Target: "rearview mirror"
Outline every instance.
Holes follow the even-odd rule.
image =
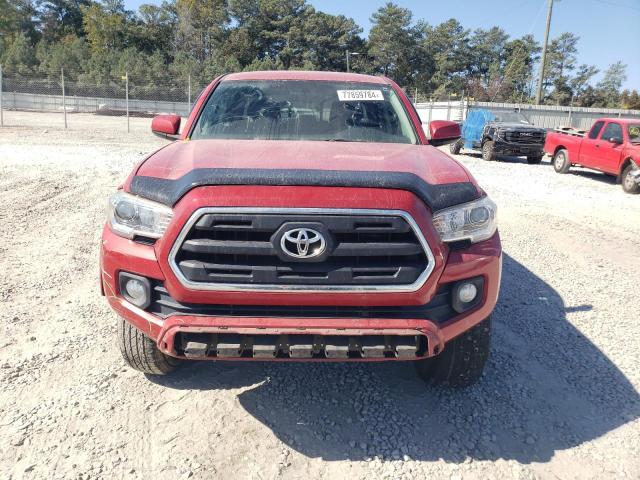
[[[623,142],[621,138],[617,137],[612,137],[608,139],[609,142],[613,144],[622,144]]]
[[[159,115],[154,117],[152,121],[151,128],[152,132],[157,135],[164,138],[177,138],[181,122],[181,117],[173,114],[167,115]]]
[[[461,136],[460,124],[452,121],[434,120],[429,123],[429,133],[428,131],[429,144],[435,146],[440,146],[452,143],[458,140]]]

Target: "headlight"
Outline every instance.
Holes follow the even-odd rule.
[[[451,242],[463,240],[469,240],[474,243],[490,238],[495,232],[497,228],[496,214],[497,212],[497,205],[488,197],[486,196],[478,200],[441,210],[435,213],[433,219],[434,225],[444,242]]]
[[[142,236],[154,238],[160,238],[164,233],[172,218],[173,212],[169,207],[138,197],[119,191],[114,194],[109,198],[108,213],[108,220],[111,230],[118,235],[131,239],[135,236]]]

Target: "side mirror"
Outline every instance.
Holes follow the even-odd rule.
[[[151,128],[152,132],[157,135],[164,138],[177,138],[181,122],[181,116],[171,114],[169,115],[159,115],[154,117],[152,121]]]
[[[621,138],[617,137],[612,137],[608,139],[609,142],[613,144],[622,144],[623,142]]]
[[[428,131],[429,144],[435,146],[440,146],[452,143],[458,140],[461,136],[460,126],[457,122],[438,120],[434,120],[429,123],[429,133]]]

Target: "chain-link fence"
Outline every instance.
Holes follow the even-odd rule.
[[[93,129],[106,128],[119,131],[131,131],[133,123],[137,129],[149,128],[148,118],[158,114],[171,113],[186,117],[190,111],[194,101],[205,85],[193,82],[189,76],[149,83],[149,79],[141,80],[131,77],[125,72],[122,76],[105,80],[70,79],[65,77],[64,71],[53,77],[29,75],[3,75],[0,68],[0,126],[34,126],[74,128],[83,128],[89,123]],[[465,97],[463,92],[437,95],[420,92],[416,89],[407,89],[406,94],[413,101],[424,125],[433,120],[464,121],[469,110],[475,108],[485,108],[498,112],[518,110],[533,124],[547,128],[553,128],[570,126],[587,130],[595,119],[601,117],[617,117],[640,118],[640,111],[615,109],[477,102]],[[121,123],[105,117],[122,117]]]
[[[93,81],[69,80],[61,69],[60,75],[54,78],[31,75],[2,75],[0,69],[0,126],[20,126],[28,124],[32,116],[19,114],[31,112],[49,113],[51,127],[62,126],[72,128],[75,123],[82,122],[86,115],[123,117],[123,129],[130,130],[130,118],[149,118],[162,113],[172,113],[186,117],[199,93],[205,86],[191,81],[191,77],[169,79],[152,85],[137,81],[126,73],[120,77],[97,82]]]

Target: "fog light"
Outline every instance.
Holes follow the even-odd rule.
[[[121,272],[119,276],[120,291],[122,296],[130,303],[136,306],[145,309],[150,303],[150,283],[148,279],[144,277],[124,272]]]
[[[125,289],[127,293],[131,298],[137,302],[144,302],[146,295],[145,289],[142,283],[136,279],[130,279],[126,281]]]
[[[459,300],[463,303],[469,303],[473,301],[476,297],[477,293],[477,288],[474,284],[470,283],[465,283],[459,287],[458,292],[458,296]]]
[[[465,312],[474,308],[482,302],[482,293],[484,290],[484,277],[481,276],[467,279],[455,283],[452,288],[451,301],[452,307],[456,312],[461,313]]]

